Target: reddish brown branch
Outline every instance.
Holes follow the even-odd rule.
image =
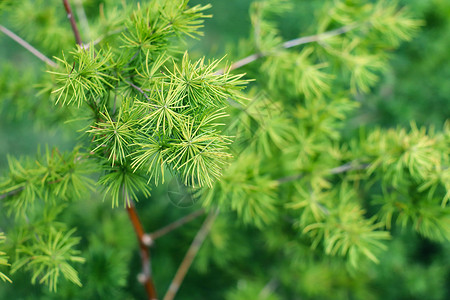
[[[151,239],[154,240],[161,237],[183,225],[200,216],[204,214],[204,209],[200,209],[187,215],[176,221],[158,230],[157,230],[150,234]]]
[[[82,46],[82,40],[76,23],[73,15],[72,10],[68,1],[69,0],[63,0],[63,2],[65,9],[67,13],[67,16],[70,21],[72,29],[73,32],[75,37],[76,43],[80,46]]]
[[[144,286],[146,290],[149,300],[156,300],[157,298],[156,290],[153,281],[151,271],[151,261],[150,252],[148,247],[150,243],[149,242],[148,235],[145,234],[142,224],[139,219],[133,201],[129,201],[129,200],[126,194],[128,206],[126,208],[131,222],[136,233],[138,240],[140,250],[142,265],[142,272],[139,276],[139,280]]]
[[[219,210],[218,209],[210,212],[199,230],[196,235],[188,250],[175,275],[163,300],[173,300],[193,261],[202,244],[210,230],[214,221],[218,214]]]

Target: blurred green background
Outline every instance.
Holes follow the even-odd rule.
[[[392,52],[390,67],[371,93],[357,98],[362,105],[352,118],[352,123],[369,127],[380,126],[384,127],[407,126],[412,120],[421,125],[441,127],[450,114],[450,0],[401,0],[400,4],[408,6],[416,17],[425,21],[423,28],[411,42],[403,44],[399,49]],[[65,123],[48,104],[44,105],[45,97],[35,97],[39,81],[45,68],[42,63],[0,32],[0,170],[4,170],[7,162],[6,155],[33,155],[39,145],[57,146],[61,149],[71,149],[77,142],[77,128]],[[59,296],[49,294],[35,286],[36,296],[30,296],[29,277],[17,278],[13,286],[6,286],[0,282],[0,299],[87,299],[92,299],[96,289],[113,289],[111,299],[141,299],[143,292],[135,277],[140,267],[137,249],[128,245],[135,245],[134,237],[125,215],[119,210],[110,211],[109,204],[98,201],[102,197],[94,195],[90,211],[83,205],[75,206],[65,217],[78,227],[78,233],[85,238],[82,246],[90,255],[88,261],[97,261],[96,265],[87,264],[80,269],[80,274],[96,272],[113,277],[115,273],[128,275],[128,282],[117,282],[115,286],[102,286],[102,282],[94,282],[86,284],[85,292],[80,293],[75,286],[63,285],[61,289],[64,294]],[[368,285],[378,295],[373,299],[448,299],[450,295],[450,244],[439,245],[402,231],[400,240],[392,244],[382,259],[384,263],[372,274],[367,274],[371,281]],[[227,53],[229,61],[240,58],[238,52],[230,49],[250,33],[250,21],[248,11],[251,0],[191,0],[191,5],[211,3],[213,18],[206,20],[204,39],[186,41],[194,56],[220,57]],[[154,253],[156,259],[153,268],[157,271],[156,285],[166,286],[201,222],[197,219],[182,232],[177,232],[168,240],[162,239]],[[235,286],[235,279],[229,274],[220,274],[220,269],[212,264],[207,273],[192,273],[183,284],[178,299],[222,299],[224,290]],[[286,40],[314,33],[313,22],[315,8],[324,5],[322,0],[297,0],[292,11],[279,19],[280,29]],[[154,191],[153,196],[158,202],[138,204],[146,227],[155,229],[187,213],[186,208],[175,212],[168,203],[166,191],[163,187]],[[324,289],[329,289],[329,300],[338,288],[333,286],[333,280],[320,277],[320,265],[316,274],[311,273],[299,280],[299,287],[307,291],[308,284],[320,281]],[[5,16],[0,16],[0,23],[20,32]],[[48,114],[54,117],[49,122],[41,122],[36,116]],[[241,249],[246,262],[257,255]],[[16,106],[18,99],[29,99],[28,106]],[[116,250],[105,253],[103,247],[105,243]],[[199,271],[206,262],[199,261],[194,269]],[[342,283],[352,290],[359,290],[351,283]],[[327,297],[310,295],[309,299],[324,299]],[[244,266],[236,266],[236,271],[243,272]],[[87,221],[81,225],[77,222],[80,217]],[[97,1],[84,1],[93,7]],[[255,240],[253,245],[262,245],[263,241]],[[120,292],[124,283],[129,287]],[[201,298],[206,292],[210,298]],[[119,235],[123,240],[114,240]],[[127,264],[131,262],[132,270]],[[96,225],[100,220],[102,225]]]

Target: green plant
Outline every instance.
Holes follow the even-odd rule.
[[[0,273],[3,280],[25,271],[31,272],[31,282],[44,284],[64,298],[81,297],[83,291],[63,284],[63,290],[57,289],[62,277],[80,287],[89,275],[75,270],[96,265],[99,274],[92,275],[95,286],[85,290],[85,297],[132,297],[124,291],[127,266],[118,263],[109,270],[107,261],[131,260],[132,246],[115,241],[128,234],[115,234],[122,220],[100,225],[96,217],[111,211],[90,202],[111,201],[113,208],[124,205],[137,236],[142,270],[138,278],[145,288],[148,299],[157,299],[158,280],[168,285],[171,275],[157,267],[152,275],[149,249],[165,234],[208,212],[163,299],[173,299],[198,251],[198,270],[205,271],[212,266],[233,278],[243,277],[246,283],[231,291],[210,297],[275,299],[300,294],[312,298],[345,298],[345,288],[364,300],[368,280],[352,288],[352,276],[360,275],[378,263],[388,245],[394,221],[406,230],[413,230],[433,241],[444,243],[450,238],[449,196],[449,159],[450,127],[447,122],[442,130],[418,128],[413,121],[409,129],[370,129],[353,132],[348,121],[359,105],[355,98],[370,92],[388,66],[388,51],[409,40],[423,23],[389,1],[328,1],[318,8],[312,35],[285,41],[277,27],[277,20],[293,8],[293,2],[280,0],[255,1],[250,7],[251,33],[229,56],[247,56],[229,65],[225,60],[191,59],[182,42],[185,37],[198,37],[209,5],[188,6],[188,1],[157,0],[136,5],[118,1],[87,1],[85,5],[100,8],[84,11],[80,1],[74,1],[81,26],[77,25],[68,0],[64,0],[60,10],[56,10],[56,2],[26,1],[23,7],[10,0],[2,3],[9,17],[50,53],[62,50],[54,60],[37,54],[48,66],[47,74],[40,76],[40,109],[33,110],[36,119],[60,121],[70,119],[67,131],[81,131],[78,145],[65,152],[49,148],[35,158],[9,158],[9,170],[0,183],[0,197],[7,212],[2,227],[10,241],[5,248],[12,264],[11,276]],[[137,213],[135,202],[147,202],[148,218],[171,216],[179,209],[173,206],[164,212],[158,203],[171,201],[180,204],[186,200],[202,204],[202,208],[159,230],[147,234]],[[249,251],[243,244],[248,238],[265,250],[261,261],[275,260],[263,273],[257,264],[248,275],[232,261],[249,259]],[[75,226],[87,226],[70,219],[79,204],[89,226],[99,226],[99,231],[89,237],[87,246],[76,236]],[[161,196],[161,189],[168,182],[175,183],[179,199]],[[68,23],[56,14],[64,7],[72,27],[50,26],[55,22]],[[84,255],[103,258],[105,263],[85,261]],[[34,30],[23,18],[30,17],[41,26]],[[319,283],[330,286],[323,293],[310,286]],[[13,97],[21,105],[28,105],[29,98]],[[108,242],[118,248],[117,254],[107,252]],[[2,31],[18,41],[17,36],[1,25]],[[77,45],[74,50],[68,37],[73,33]],[[237,69],[245,69],[246,75],[232,73]],[[49,39],[62,36],[55,45]],[[208,233],[210,238],[199,250]],[[281,285],[280,291],[273,292],[276,285]],[[337,284],[331,277],[342,278]],[[21,42],[31,52],[30,44]]]

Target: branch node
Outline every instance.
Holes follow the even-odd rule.
[[[144,273],[139,273],[137,276],[137,278],[138,282],[144,285],[146,282],[148,278]]]
[[[152,238],[150,234],[145,233],[142,237],[141,240],[141,241],[144,245],[149,247],[153,245],[154,244],[154,240]]]
[[[83,45],[82,41],[77,25],[73,16],[71,7],[68,1],[69,0],[63,0],[63,4],[65,8],[67,14],[67,18],[69,19],[76,42],[79,46],[82,46]]]

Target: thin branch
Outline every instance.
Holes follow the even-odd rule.
[[[287,49],[296,46],[313,42],[317,42],[335,36],[343,34],[352,30],[356,28],[358,26],[355,24],[351,24],[326,32],[310,36],[303,37],[291,40],[284,43],[283,42],[283,47]]]
[[[73,15],[72,10],[68,1],[69,0],[62,0],[67,14],[68,19],[69,19],[71,24],[72,30],[74,34],[76,42],[79,46],[83,46],[82,40],[76,23]]]
[[[151,271],[151,261],[150,252],[148,247],[151,243],[151,239],[145,233],[142,224],[139,219],[132,199],[129,199],[125,190],[124,195],[126,198],[127,207],[126,207],[129,217],[137,236],[141,255],[142,269],[142,273],[138,275],[139,280],[144,286],[146,290],[149,300],[156,300],[157,298],[156,290],[153,281]]]
[[[261,53],[255,53],[240,60],[232,64],[227,70],[230,71],[240,68],[244,66],[265,56],[267,56]],[[222,70],[217,71],[218,74],[223,74],[224,72],[223,68]]]
[[[9,37],[19,44],[35,56],[52,67],[57,67],[57,64],[28,43],[17,35],[5,27],[1,25],[0,26],[0,30],[4,33]]]
[[[150,98],[148,96],[142,89],[131,82],[124,80],[125,84],[126,83],[135,89],[144,96],[147,100],[148,101],[150,101]]]
[[[21,187],[16,189],[0,195],[0,200],[8,197],[11,196],[15,195],[24,190],[25,187],[23,186]]]
[[[173,300],[193,261],[202,244],[210,230],[215,219],[219,213],[219,209],[210,212],[199,230],[196,235],[188,250],[173,279],[163,300]]]
[[[306,175],[303,173],[299,173],[301,174],[297,174],[289,176],[284,177],[277,179],[278,183],[281,184],[298,180],[304,177]]]
[[[204,214],[204,209],[200,209],[196,211],[191,213],[172,223],[158,230],[157,230],[150,234],[150,236],[153,241],[165,235],[174,230],[187,223]]]
[[[360,170],[368,168],[371,164],[354,165],[354,162],[349,162],[345,164],[328,170],[329,175],[330,174],[338,174],[353,170]],[[300,173],[293,175],[284,177],[277,179],[278,183],[281,184],[290,182],[298,180],[304,177],[306,173]]]
[[[329,170],[329,173],[332,174],[337,174],[346,172],[352,170],[360,170],[368,168],[371,165],[369,164],[355,165],[351,162],[345,164]]]
[[[141,51],[140,47],[135,53],[125,65],[126,66],[127,66],[138,56]]]
[[[282,47],[286,49],[296,46],[309,43],[316,42],[335,36],[343,34],[352,30],[358,26],[355,24],[350,24],[330,31],[310,36],[303,37],[291,40],[286,42],[282,44]],[[258,59],[266,56],[271,53],[255,53],[231,64],[227,71],[231,71],[242,67]],[[220,75],[224,73],[225,69],[222,69],[218,71],[217,70],[216,74]]]

